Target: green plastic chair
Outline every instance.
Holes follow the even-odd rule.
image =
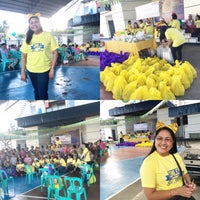
[[[7,64],[11,64],[13,68],[14,66],[14,62],[10,59],[7,58],[5,54],[1,54],[2,56],[2,70],[3,72],[7,70],[6,69]]]
[[[49,168],[50,170],[50,165],[51,166],[53,170],[53,174],[50,175],[58,175],[59,177],[59,171],[56,169],[54,164],[47,164],[43,167],[45,168]],[[50,172],[51,172],[52,171],[50,171]]]
[[[38,180],[38,173],[37,173],[34,171],[33,170],[31,165],[25,165],[26,173],[26,181],[28,181],[28,184],[31,184],[31,180],[32,182],[35,174]]]
[[[51,176],[49,168],[39,168],[39,172],[41,175],[41,189],[40,187],[42,193],[43,187],[48,187],[48,183],[47,178],[50,174]]]
[[[59,176],[53,175],[49,175],[48,177],[47,175],[48,189],[48,200],[50,200],[53,192],[53,196],[58,195],[59,195],[60,192],[64,187],[62,183],[61,177]],[[55,186],[54,180],[56,179],[58,184],[58,188],[56,187]],[[65,189],[64,191],[64,195],[66,196]]]
[[[67,191],[69,199],[70,197],[71,199],[71,195],[74,193],[76,196],[76,200],[81,200],[81,196],[83,193],[84,197],[84,200],[87,200],[87,197],[85,188],[83,187],[83,183],[81,178],[75,177],[64,177],[64,181],[65,187]]]
[[[87,186],[90,187],[90,182],[91,178],[94,179],[95,177],[93,168],[88,164],[82,164],[80,165],[81,171],[81,177],[83,182],[87,182]],[[96,180],[92,180],[92,183],[96,182]]]
[[[9,191],[12,186],[13,189],[13,193],[12,197],[16,196],[15,195],[15,191],[14,178],[12,176],[10,177],[9,178],[5,170],[0,170],[0,189],[1,187],[4,193],[4,198],[9,197],[11,198],[11,196],[9,196]]]

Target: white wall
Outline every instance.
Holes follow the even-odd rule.
[[[157,119],[162,121],[167,125],[171,123],[171,118],[168,117],[168,108],[161,108],[157,110]]]
[[[83,142],[95,142],[100,139],[100,120],[98,121],[90,124],[90,123],[85,125],[84,130],[84,132],[82,132],[83,136]],[[85,119],[88,120],[93,119],[99,117],[97,116],[92,116],[94,117],[89,117]]]
[[[189,138],[189,134],[196,133],[200,133],[200,114],[196,114],[194,115],[188,115],[188,125],[185,125],[185,134],[186,138]]]
[[[194,17],[197,13],[200,14],[200,0],[184,0],[184,11],[185,19],[187,19],[189,14],[192,14]]]

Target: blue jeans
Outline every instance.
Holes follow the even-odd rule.
[[[33,88],[34,88],[34,92],[35,100],[48,100],[48,89],[49,75],[49,71],[41,73],[35,73],[28,71],[29,76],[31,80]]]

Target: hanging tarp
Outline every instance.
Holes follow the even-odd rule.
[[[147,18],[151,18],[160,16],[160,5],[159,1],[155,2],[154,2],[142,5],[142,6],[135,7],[136,13],[136,19],[138,20]]]

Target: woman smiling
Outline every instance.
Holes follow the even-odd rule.
[[[150,152],[143,162],[140,170],[142,186],[144,190],[145,195],[148,200],[184,200],[182,199],[194,200],[192,195],[196,189],[196,185],[191,181],[184,164],[182,159],[177,152],[177,147],[175,134],[177,130],[177,124],[172,124],[168,126],[158,120],[156,127],[156,134],[154,143]]]

